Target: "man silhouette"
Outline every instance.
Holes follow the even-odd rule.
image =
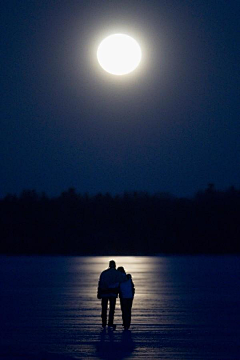
[[[109,268],[103,271],[100,275],[98,286],[98,290],[97,297],[102,300],[102,312],[101,316],[102,320],[102,327],[105,328],[107,323],[107,313],[108,303],[110,304],[109,311],[108,322],[108,326],[114,329],[117,327],[113,324],[116,301],[117,296],[118,298],[119,288],[119,284],[125,280],[125,275],[120,272],[116,270],[116,264],[114,260],[109,261]]]

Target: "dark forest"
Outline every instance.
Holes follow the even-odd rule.
[[[27,254],[84,255],[143,255],[166,254],[228,254],[239,253],[240,225],[240,190],[233,187],[223,191],[216,190],[213,184],[209,184],[205,190],[199,191],[192,198],[178,198],[166,193],[152,194],[141,192],[124,193],[123,195],[98,194],[94,196],[78,194],[74,188],[70,188],[59,196],[51,198],[44,194],[39,194],[33,190],[24,190],[20,196],[8,195],[0,201],[0,253],[5,254]]]

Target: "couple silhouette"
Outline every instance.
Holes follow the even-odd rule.
[[[109,268],[103,271],[100,275],[98,285],[98,289],[97,298],[101,299],[102,311],[101,317],[102,319],[102,327],[105,328],[107,324],[107,316],[108,304],[109,304],[108,327],[112,328],[113,330],[116,329],[116,325],[114,323],[114,315],[116,303],[116,300],[119,295],[122,314],[123,326],[125,330],[129,329],[131,322],[131,312],[132,306],[135,290],[131,275],[126,273],[123,267],[118,267],[116,270],[116,264],[114,260],[109,261]]]

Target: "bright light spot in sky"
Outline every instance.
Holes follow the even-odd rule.
[[[141,49],[139,45],[136,40],[129,36],[124,34],[113,34],[104,39],[100,44],[97,51],[97,58],[99,63],[104,70],[114,75],[124,75],[129,73],[136,69],[140,62],[142,56]]]

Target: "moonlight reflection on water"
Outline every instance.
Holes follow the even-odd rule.
[[[59,359],[63,356],[68,359],[122,359],[126,358],[137,359],[210,359],[223,360],[239,358],[238,343],[240,332],[238,323],[240,290],[238,284],[240,273],[240,258],[232,256],[143,257],[13,257],[1,256],[0,260],[1,290],[0,306],[1,326],[0,330],[1,348],[0,355],[9,358],[41,359],[42,353],[48,359]],[[136,290],[133,306],[131,331],[126,333],[122,330],[119,300],[117,300],[115,319],[117,330],[113,332],[107,330],[103,332],[101,328],[101,306],[97,296],[97,286],[100,273],[107,268],[110,259],[116,260],[117,266],[125,266],[126,272],[132,274]]]

